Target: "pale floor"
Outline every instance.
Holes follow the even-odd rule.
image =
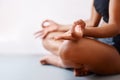
[[[73,74],[71,70],[67,70],[55,67],[48,65],[44,66],[39,63],[39,62],[41,55],[21,55],[17,56],[11,55],[5,55],[7,56],[0,55],[0,80],[120,80],[120,75],[103,76],[99,76],[94,74],[92,75],[81,77],[75,77]]]

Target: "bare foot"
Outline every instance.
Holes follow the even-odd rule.
[[[67,68],[67,66],[65,66],[60,58],[60,57],[53,55],[48,55],[44,56],[42,59],[41,57],[40,63],[44,65],[48,65],[48,64],[52,65],[63,68]]]
[[[48,56],[45,56],[41,58],[40,63],[44,65],[50,64],[48,62]]]
[[[89,69],[87,67],[83,66],[82,67],[78,69],[74,69],[74,75],[77,76],[86,76],[90,74],[91,73]]]

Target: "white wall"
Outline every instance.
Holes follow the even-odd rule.
[[[46,53],[46,52],[41,45],[41,43],[40,39],[35,39],[33,35],[34,33],[40,29],[40,25],[43,20],[46,19],[51,19],[63,24],[67,24],[71,23],[76,20],[81,19],[85,19],[89,17],[90,13],[91,0],[0,0],[0,54],[33,54]]]

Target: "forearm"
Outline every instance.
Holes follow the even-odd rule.
[[[86,27],[84,31],[84,36],[92,37],[99,38],[111,37],[116,35],[119,34],[120,28],[119,30],[120,27],[116,26],[118,25],[112,24],[105,24],[99,27]]]
[[[65,32],[69,30],[72,26],[72,24],[68,25],[63,25],[59,24],[60,27],[59,27],[58,31],[62,31]],[[96,26],[97,25],[91,24],[93,23],[89,20],[85,20],[84,22],[86,23],[86,27]]]
[[[73,25],[63,25],[59,24],[60,26],[58,30],[58,31],[62,31],[65,32],[69,30],[72,26]]]

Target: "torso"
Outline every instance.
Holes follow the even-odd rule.
[[[104,23],[108,23],[109,19],[109,1],[111,0],[94,0],[94,5],[97,12],[102,16],[104,21],[106,22]],[[112,42],[114,42],[113,46],[119,51],[120,54],[120,34],[114,37],[113,38]]]
[[[94,5],[97,12],[102,16],[104,21],[107,22],[108,22],[109,18],[109,12],[108,14],[109,10],[108,7],[109,9],[109,0],[94,0]]]

